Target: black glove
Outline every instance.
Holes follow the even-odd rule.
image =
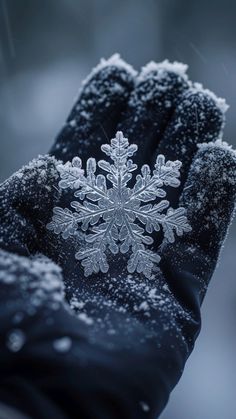
[[[236,193],[236,154],[229,146],[221,141],[225,104],[211,93],[189,82],[182,65],[174,63],[149,64],[138,75],[125,63],[116,56],[97,67],[85,82],[69,117],[50,152],[51,156],[40,157],[16,173],[0,186],[1,212],[0,237],[0,278],[2,283],[0,292],[1,362],[0,400],[35,418],[134,418],[156,418],[166,405],[170,392],[179,380],[200,329],[200,306],[216,264],[233,212]],[[160,270],[150,280],[136,273],[127,275],[125,258],[118,255],[109,258],[110,269],[107,274],[100,273],[85,279],[80,263],[74,255],[82,243],[73,236],[66,240],[45,229],[55,206],[68,207],[74,194],[58,190],[59,175],[56,158],[65,162],[77,155],[85,161],[89,157],[102,158],[100,146],[113,138],[117,130],[122,130],[131,143],[138,143],[137,164],[153,164],[157,154],[164,154],[166,159],[182,161],[180,188],[167,192],[172,207],[185,206],[192,231],[176,239],[175,244],[166,244],[158,250],[161,256]],[[156,236],[154,249],[159,248],[160,240]]]

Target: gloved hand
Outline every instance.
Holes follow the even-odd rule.
[[[0,288],[1,365],[0,400],[35,418],[125,418],[129,419],[156,418],[166,405],[170,393],[182,374],[185,363],[192,350],[200,329],[200,307],[215,266],[232,217],[236,194],[236,156],[234,151],[221,140],[226,104],[213,94],[188,80],[185,66],[177,63],[149,64],[138,74],[116,55],[101,63],[84,82],[78,99],[48,156],[40,157],[24,167],[0,186],[1,207],[0,242]],[[113,138],[117,130],[121,130],[131,143],[139,145],[136,162],[140,166],[145,163],[153,165],[157,154],[164,154],[166,159],[182,161],[180,188],[168,191],[168,198],[172,207],[185,206],[192,231],[176,239],[175,243],[162,246],[158,251],[161,256],[160,270],[149,280],[140,274],[127,274],[125,258],[119,255],[110,257],[108,274],[100,273],[87,278],[74,255],[81,244],[74,236],[66,240],[45,229],[55,206],[68,207],[74,195],[58,190],[58,161],[66,162],[78,154],[84,161],[91,157],[102,158],[100,146]],[[155,250],[159,248],[160,242],[157,236],[154,245]]]

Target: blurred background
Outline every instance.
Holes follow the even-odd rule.
[[[196,1],[182,0],[45,0],[0,0],[0,181],[4,179],[23,164],[38,154],[46,153],[67,115],[77,94],[81,81],[102,56],[107,58],[116,51],[137,69],[150,60],[160,61],[167,58],[189,64],[189,74],[192,79],[200,82],[220,96],[225,97],[230,107],[228,111],[225,138],[236,147],[236,56],[235,52],[236,30],[235,20],[236,0],[200,0]],[[236,307],[236,280],[235,276],[236,226],[234,222],[222,253],[219,265],[211,284],[202,311],[203,327],[195,349],[187,364],[183,377],[173,392],[169,404],[160,419],[235,419],[235,406],[236,370],[235,359],[236,337],[235,323]]]

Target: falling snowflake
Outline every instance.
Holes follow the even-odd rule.
[[[71,206],[75,211],[58,207],[54,207],[52,220],[46,227],[51,230],[60,235],[65,239],[76,234],[80,225],[85,234],[85,246],[78,251],[75,256],[82,264],[86,276],[100,272],[106,273],[109,269],[107,256],[109,252],[115,256],[119,253],[126,254],[128,259],[127,269],[129,273],[142,273],[149,279],[160,260],[160,256],[145,246],[153,244],[154,239],[145,233],[159,232],[162,227],[164,240],[173,243],[175,239],[174,232],[179,236],[191,230],[186,217],[184,208],[173,209],[169,207],[169,201],[163,200],[167,193],[163,190],[164,186],[178,187],[180,183],[179,179],[181,162],[177,161],[165,161],[164,155],[158,155],[152,174],[149,165],[142,165],[141,174],[136,175],[136,184],[132,187],[127,186],[138,166],[130,159],[138,149],[136,144],[129,145],[128,139],[124,137],[122,132],[117,132],[115,137],[110,144],[101,145],[101,150],[109,157],[112,163],[101,159],[97,164],[94,158],[88,158],[86,172],[82,168],[82,163],[80,157],[75,157],[72,161],[58,166],[61,179],[58,186],[62,189],[70,189],[75,190],[74,195],[78,200],[71,202]],[[107,174],[96,174],[97,165]],[[160,202],[150,203],[158,200]]]

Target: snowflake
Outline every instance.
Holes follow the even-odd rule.
[[[100,272],[106,273],[109,269],[108,252],[116,256],[119,252],[128,255],[127,269],[129,273],[142,273],[149,279],[160,260],[160,256],[155,252],[147,248],[147,245],[153,245],[154,239],[145,233],[159,232],[162,227],[164,240],[173,243],[175,239],[174,232],[179,236],[191,230],[186,217],[184,208],[173,209],[169,207],[169,202],[163,199],[167,193],[163,190],[164,186],[179,187],[179,181],[181,161],[165,161],[164,155],[158,155],[153,173],[147,163],[141,167],[141,174],[136,175],[136,184],[132,187],[127,186],[138,166],[130,159],[138,149],[136,144],[129,145],[128,139],[124,137],[122,132],[117,132],[111,143],[102,145],[101,149],[110,159],[113,163],[103,160],[97,161],[93,158],[87,159],[86,172],[82,169],[82,163],[79,157],[73,158],[72,162],[58,165],[60,175],[59,188],[64,189],[70,189],[75,190],[74,195],[78,200],[71,202],[71,206],[75,211],[58,207],[54,207],[52,220],[46,227],[66,239],[70,236],[76,236],[80,224],[85,237],[85,246],[76,253],[75,258],[81,261],[86,276]],[[97,164],[106,174],[96,174]],[[151,203],[150,201],[160,201]]]

